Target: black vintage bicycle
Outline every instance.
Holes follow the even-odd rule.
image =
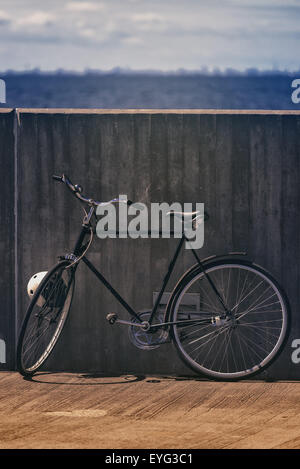
[[[106,318],[110,324],[121,324],[129,326],[129,337],[138,348],[151,350],[172,339],[184,363],[198,373],[212,379],[223,380],[236,380],[250,377],[266,368],[279,356],[287,340],[290,324],[290,310],[287,297],[279,283],[263,268],[246,259],[244,253],[233,253],[223,256],[213,256],[201,261],[195,250],[191,249],[196,262],[179,280],[174,288],[163,313],[159,305],[183,244],[187,239],[184,233],[180,239],[151,311],[138,312],[131,307],[86,257],[86,253],[91,244],[95,230],[94,216],[97,206],[113,203],[122,203],[118,198],[104,204],[83,196],[81,186],[73,184],[67,176],[52,176],[57,181],[64,183],[71,192],[87,207],[78,239],[72,253],[60,256],[60,260],[45,276],[38,286],[27,310],[20,332],[17,349],[17,364],[19,372],[25,376],[31,376],[40,369],[50,355],[62,331],[69,313],[74,291],[76,270],[81,260],[108,289],[131,316],[130,320],[120,319],[116,313],[109,313]],[[193,212],[192,216],[195,221],[198,217],[199,213]]]

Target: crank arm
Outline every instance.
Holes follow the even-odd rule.
[[[115,323],[116,323],[132,326],[138,327],[145,328],[145,324],[143,323],[138,323],[124,320],[118,319],[116,319]]]
[[[112,325],[117,323],[120,324],[132,326],[139,327],[146,329],[150,328],[149,327],[149,324],[144,322],[139,323],[125,320],[119,319],[116,313],[109,313],[106,317],[107,321]]]

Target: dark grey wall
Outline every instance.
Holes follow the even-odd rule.
[[[8,109],[0,109],[0,196],[0,248],[1,264],[0,287],[1,296],[0,297],[0,370],[10,368],[14,366],[14,345],[15,341],[14,334],[15,315],[14,300],[14,202],[15,198],[14,189],[14,114],[12,110]]]
[[[293,313],[293,328],[291,337],[282,356],[268,371],[268,376],[279,378],[296,378],[300,376],[300,365],[293,364],[291,343],[294,338],[300,338],[299,306],[299,138],[300,114],[296,112],[169,111],[142,111],[18,110],[18,125],[16,186],[18,191],[17,224],[17,268],[16,277],[18,326],[27,306],[26,284],[32,274],[52,266],[61,252],[71,251],[81,223],[82,209],[63,186],[52,182],[51,175],[66,172],[74,182],[82,184],[86,193],[100,200],[107,200],[120,194],[127,194],[130,199],[148,204],[152,202],[203,202],[211,217],[205,228],[205,243],[201,253],[202,257],[232,251],[246,250],[251,258],[271,271],[284,286],[290,299]],[[165,345],[153,352],[139,351],[129,341],[126,328],[107,324],[104,318],[106,312],[123,310],[82,264],[78,270],[77,284],[70,320],[48,364],[49,369],[149,373],[190,373],[177,357],[172,345]],[[176,247],[176,240],[100,240],[96,238],[89,257],[103,272],[135,308],[146,309],[152,306],[152,293],[158,290],[171,255]],[[179,262],[168,292],[182,271],[193,263],[191,252],[185,251]],[[12,236],[7,242],[9,253],[13,252]],[[5,315],[15,315],[8,308]]]

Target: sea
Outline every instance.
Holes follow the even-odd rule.
[[[25,108],[89,108],[112,109],[236,109],[299,110],[300,86],[300,74],[283,73],[223,74],[183,73],[122,73],[108,72],[104,73],[96,72],[76,73],[56,72],[50,73],[29,71],[31,72],[5,72],[0,77],[5,83],[6,103],[0,103],[0,107]]]

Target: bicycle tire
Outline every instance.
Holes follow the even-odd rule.
[[[284,291],[277,281],[265,269],[248,261],[238,259],[227,259],[205,263],[205,270],[216,285],[223,300],[229,303],[228,308],[234,310],[234,319],[225,320],[224,312],[200,267],[194,270],[190,274],[183,278],[171,305],[170,320],[179,324],[172,324],[170,330],[172,338],[180,357],[190,369],[213,380],[233,381],[251,377],[264,370],[279,357],[288,338],[290,329],[290,309],[288,300]],[[192,309],[184,305],[182,300],[185,294],[191,292],[195,295],[198,288],[200,310],[193,313]],[[229,293],[233,292],[236,285],[235,302],[229,299]],[[251,283],[249,292],[244,284],[248,283],[248,276]],[[180,325],[180,321],[185,321],[189,318],[191,322]],[[228,284],[225,283],[225,273],[227,273]],[[251,355],[250,350],[256,356],[255,360]],[[245,287],[239,292],[239,286]],[[239,310],[242,303],[244,310]],[[210,295],[209,299],[204,295]]]
[[[17,349],[17,370],[24,376],[31,376],[39,370],[49,357],[53,350],[61,334],[70,310],[74,290],[75,280],[75,270],[73,267],[66,269],[70,265],[70,261],[62,261],[57,264],[49,271],[41,282],[27,309],[21,328],[18,340]]]

